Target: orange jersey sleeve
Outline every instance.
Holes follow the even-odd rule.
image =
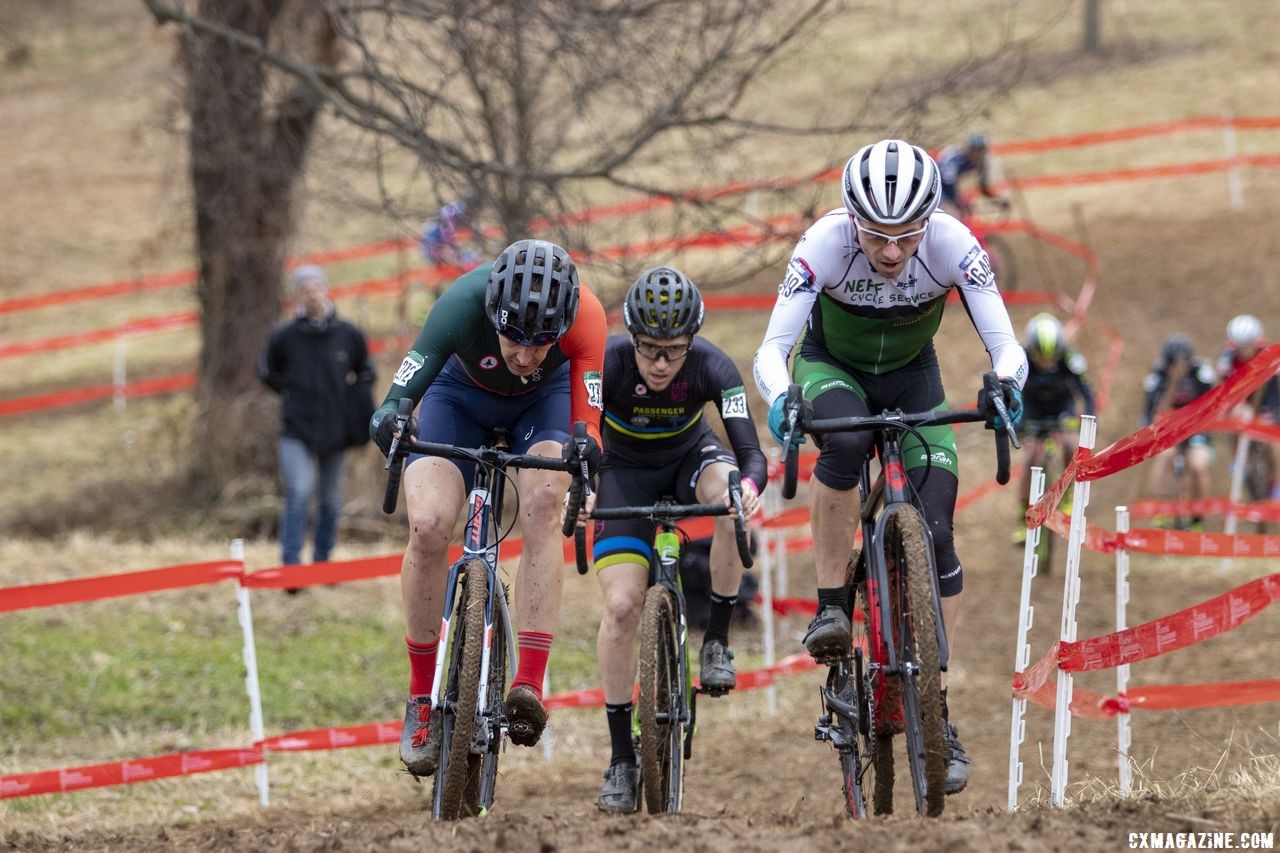
[[[559,343],[570,364],[571,380],[571,422],[586,421],[588,433],[602,446],[600,427],[603,405],[602,373],[607,333],[607,322],[604,309],[597,296],[584,286],[580,286],[578,313],[573,323]]]

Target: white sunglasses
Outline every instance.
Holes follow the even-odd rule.
[[[857,218],[853,217],[855,226],[859,233],[866,235],[874,240],[876,244],[885,247],[892,244],[899,244],[904,241],[911,242],[921,238],[928,228],[929,220],[925,220],[924,225],[918,229],[900,234],[891,235],[865,227]]]

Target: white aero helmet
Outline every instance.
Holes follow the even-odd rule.
[[[896,225],[918,221],[930,215],[938,206],[941,196],[940,173],[934,161],[923,149],[901,140],[888,139],[861,148],[848,162],[843,173],[842,194],[845,205],[850,213],[871,224]]]
[[[1232,345],[1238,347],[1248,346],[1255,343],[1261,338],[1263,331],[1261,321],[1253,315],[1244,314],[1235,317],[1227,325],[1227,338]]]

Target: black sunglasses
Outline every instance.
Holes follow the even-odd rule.
[[[544,331],[535,333],[527,337],[522,329],[511,325],[504,325],[498,328],[498,333],[516,345],[532,347],[541,347],[553,344],[561,337],[554,332]]]

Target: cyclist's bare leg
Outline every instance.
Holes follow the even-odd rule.
[[[603,596],[603,615],[597,637],[597,656],[606,704],[625,704],[631,702],[637,667],[636,634],[643,607],[647,583],[648,567],[637,563],[618,563],[600,570],[598,574]]]
[[[1195,445],[1186,450],[1186,460],[1189,485],[1189,498],[1194,501],[1205,497],[1208,493],[1208,487],[1210,456],[1209,448],[1202,445]]]
[[[816,477],[810,480],[810,511],[814,544],[814,558],[818,587],[830,588],[845,584],[848,563],[853,550],[855,531],[859,528],[860,494],[856,488],[845,491],[837,490],[823,484]]]
[[[570,477],[567,473],[529,469],[519,471],[517,477],[520,499],[520,522],[523,544],[516,583],[517,622],[521,631],[554,633],[558,620],[563,583],[563,541],[561,526],[564,496],[570,485]],[[560,442],[542,441],[529,448],[528,454],[544,456],[561,456]]]
[[[730,516],[716,517],[710,556],[710,568],[713,592],[719,596],[730,597],[737,595],[744,568],[737,552],[734,522]],[[695,494],[699,503],[719,503],[727,488],[728,474],[734,469],[726,463],[716,461],[704,469],[696,484]]]
[[[447,561],[447,552],[461,507],[465,501],[464,482],[461,473],[451,461],[426,456],[407,466],[403,475],[410,532],[410,540],[404,556],[401,577],[407,636],[413,643],[430,644],[438,640]]]

